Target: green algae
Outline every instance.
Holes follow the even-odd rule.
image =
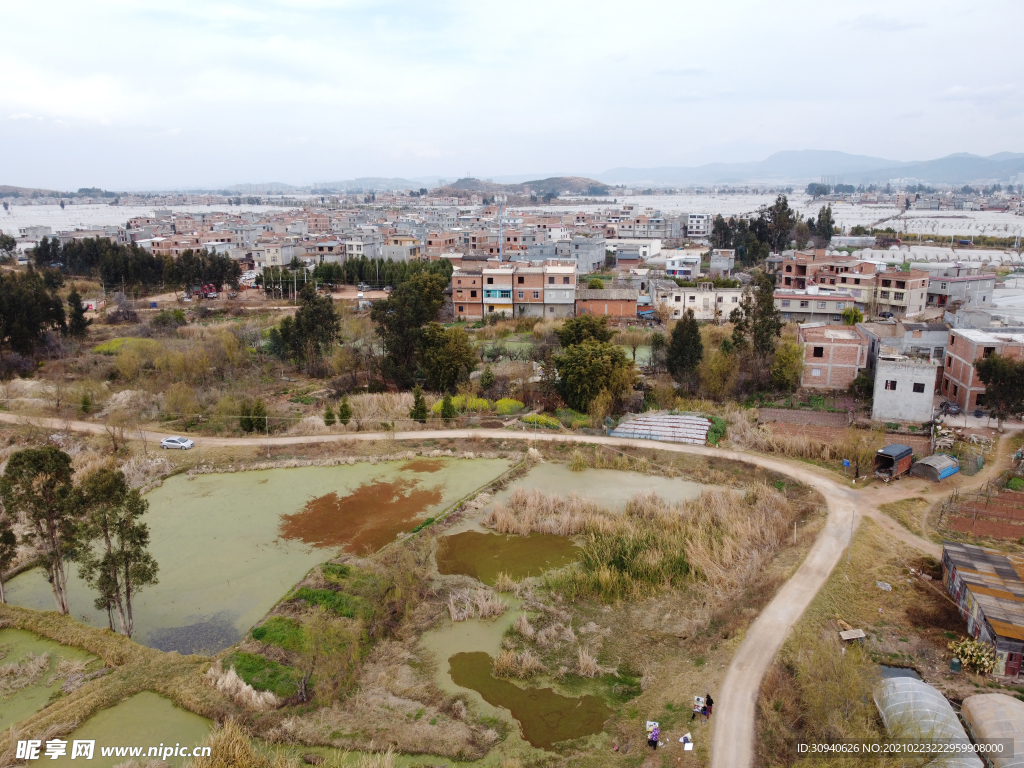
[[[579,738],[601,732],[605,722],[613,713],[600,697],[588,694],[577,698],[562,696],[550,688],[522,688],[509,681],[497,678],[491,674],[492,658],[485,652],[462,652],[449,657],[450,676],[456,684],[476,691],[490,704],[507,709],[520,725],[524,739],[535,747],[549,748],[556,742]]]
[[[564,566],[578,558],[578,549],[569,538],[555,535],[537,534],[522,536],[481,533],[477,531],[465,531],[440,538],[436,557],[438,570],[442,575],[459,574],[471,576],[490,586],[494,585],[497,574],[503,571],[515,580],[538,575],[547,570]]]

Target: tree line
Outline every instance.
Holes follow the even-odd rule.
[[[122,245],[105,238],[88,238],[63,244],[56,238],[44,237],[32,252],[33,261],[40,268],[58,268],[66,275],[96,278],[109,287],[122,286],[126,289],[183,288],[206,284],[237,286],[242,271],[238,263],[225,255],[199,250],[187,249],[177,257],[155,255],[134,243]]]
[[[732,217],[726,219],[720,214],[715,217],[709,239],[713,247],[719,249],[735,249],[738,263],[746,265],[755,265],[762,262],[773,252],[780,252],[788,247],[790,241],[795,240],[798,248],[803,248],[812,238],[818,243],[824,245],[831,241],[835,224],[830,205],[821,207],[818,216],[803,221],[790,206],[786,195],[780,194],[771,206],[761,206],[756,218],[749,221]]]
[[[0,518],[0,602],[4,602],[3,573],[14,563],[18,542],[14,529],[14,523],[21,523],[25,531],[20,543],[29,545],[50,586],[58,611],[66,616],[70,611],[68,592],[69,564],[77,562],[79,575],[96,593],[94,604],[97,610],[106,611],[110,628],[114,631],[114,617],[116,613],[119,633],[131,637],[133,630],[133,602],[140,590],[157,583],[158,565],[149,552],[149,528],[141,519],[148,510],[148,503],[137,489],[130,489],[123,472],[106,468],[95,470],[75,486],[70,457],[55,446],[20,450],[11,455],[0,481],[0,498],[3,508]]]
[[[77,339],[83,338],[90,321],[85,318],[81,297],[73,287],[67,297],[67,313],[58,291],[63,285],[63,276],[56,270],[41,271],[30,269],[23,272],[0,272],[0,380],[14,374],[27,375],[31,373],[31,364],[27,361],[46,340],[49,334],[60,334]],[[4,347],[11,352],[5,356]]]
[[[425,270],[442,276],[446,281],[450,279],[453,269],[450,261],[446,259],[428,262],[420,261],[395,261],[391,259],[359,257],[339,262],[320,263],[314,269],[312,275],[318,283],[325,283],[331,285],[356,285],[360,283],[368,283],[378,286],[396,286],[418,273]]]

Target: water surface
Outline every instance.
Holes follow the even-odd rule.
[[[561,567],[575,560],[579,550],[568,537],[536,533],[524,536],[485,533],[469,530],[440,538],[436,558],[439,573],[468,575],[490,586],[494,585],[498,572],[504,572],[516,580],[533,576],[538,576],[546,570]]]
[[[507,460],[462,460],[442,458],[386,463],[276,469],[244,473],[199,475],[192,481],[179,474],[145,496],[151,505],[145,519],[151,528],[151,552],[159,565],[159,584],[144,589],[134,603],[135,639],[151,647],[184,653],[219,651],[238,641],[311,567],[332,557],[338,549],[355,544],[372,546],[389,541],[401,530],[410,530],[418,519],[438,514],[448,505],[508,469]],[[14,578],[5,586],[10,603],[40,610],[54,610],[51,589],[38,568]],[[108,625],[107,615],[93,608],[94,594],[78,576],[72,564],[68,590],[72,617],[100,628]],[[322,502],[312,518],[302,519],[309,503],[323,498],[338,499],[338,504]],[[282,537],[282,527],[308,534],[309,541]],[[385,503],[384,508],[374,500],[375,487]],[[360,503],[345,505],[344,499],[354,495]]]

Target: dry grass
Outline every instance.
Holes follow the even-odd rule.
[[[266,754],[255,749],[248,732],[234,719],[229,719],[219,728],[212,732],[205,744],[211,747],[211,756],[194,758],[185,763],[185,768],[297,768],[300,764],[297,759],[280,754]]]
[[[583,532],[589,519],[604,514],[594,502],[580,498],[574,494],[564,497],[553,494],[547,495],[537,489],[529,491],[519,486],[512,493],[506,502],[495,502],[491,512],[484,520],[484,524],[502,533],[526,536],[532,532],[536,532],[568,536],[576,535]]]
[[[570,456],[569,469],[574,472],[581,472],[588,468],[588,463],[586,457],[580,449],[575,448]]]
[[[455,589],[449,595],[446,606],[452,621],[457,622],[463,621],[476,617],[483,619],[491,618],[503,615],[508,608],[507,602],[501,599],[494,591],[487,589],[470,590],[466,589]]]
[[[880,505],[878,509],[914,534],[927,537],[927,532],[923,530],[923,515],[931,503],[920,496]]]
[[[581,676],[587,678],[592,678],[597,676],[602,672],[596,658],[585,648],[581,647],[577,650],[576,673]]]
[[[525,614],[520,614],[517,618],[513,625],[513,630],[525,639],[532,640],[535,636],[536,632]]]
[[[503,571],[496,574],[494,587],[495,591],[501,593],[518,593],[521,585],[505,572]]]
[[[205,676],[207,683],[230,698],[242,708],[254,711],[268,711],[280,707],[280,701],[271,691],[257,691],[238,676],[233,667],[225,672],[219,661],[210,667]]]
[[[546,671],[540,660],[529,648],[518,654],[509,649],[503,649],[494,660],[492,666],[492,673],[495,677],[527,679]]]
[[[83,660],[74,660],[61,658],[51,675],[47,678],[46,685],[51,686],[59,680],[66,678],[72,675],[79,675],[84,674],[88,662]]]
[[[0,665],[0,697],[7,697],[20,690],[35,684],[41,679],[43,674],[49,669],[50,657],[47,653],[36,655],[29,652],[22,662],[11,663]]]

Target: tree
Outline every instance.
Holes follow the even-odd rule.
[[[799,385],[803,371],[804,357],[804,350],[798,343],[791,339],[787,339],[776,350],[770,371],[770,379],[772,384],[776,389],[788,392],[794,391]]]
[[[980,380],[986,385],[985,402],[1001,429],[1003,420],[1024,415],[1024,361],[1019,362],[998,354],[992,354],[974,363]]]
[[[14,563],[17,553],[17,538],[12,528],[12,521],[7,514],[0,512],[0,604],[6,603],[5,599],[3,575]]]
[[[253,404],[250,416],[251,431],[267,432],[269,428],[267,409],[263,400],[258,398]]]
[[[428,411],[422,389],[418,384],[413,391],[413,406],[409,414],[411,419],[420,423],[426,423],[428,416]]]
[[[667,347],[667,342],[664,334],[658,331],[650,333],[651,360],[650,358],[651,368],[658,372],[665,367],[665,359]]]
[[[323,372],[323,358],[336,342],[340,331],[340,321],[333,305],[333,300],[329,295],[321,296],[316,294],[312,284],[307,284],[300,292],[301,305],[293,318],[285,317],[280,324],[279,330],[283,344],[295,359],[301,361],[310,373]]]
[[[842,317],[844,325],[854,326],[858,323],[863,322],[864,318],[863,314],[860,309],[856,308],[854,305],[845,309],[842,313]]]
[[[739,352],[751,351],[754,358],[753,374],[758,384],[762,383],[784,323],[781,319],[781,314],[774,304],[774,281],[772,276],[762,271],[755,271],[751,285],[744,294],[739,308],[733,310],[729,319],[734,325],[732,335],[732,343]]]
[[[85,516],[79,533],[84,543],[79,553],[79,572],[84,581],[100,593],[95,602],[97,609],[117,610],[121,634],[131,638],[134,630],[132,600],[143,588],[157,583],[158,564],[147,550],[149,543],[149,527],[139,519],[148,511],[148,503],[136,489],[130,489],[123,472],[102,468],[89,475],[83,482],[79,492]]]
[[[67,335],[77,340],[84,339],[87,333],[87,329],[92,322],[91,320],[86,318],[84,309],[81,297],[78,292],[76,287],[73,286],[67,298],[67,302],[69,309],[69,314],[67,328]]]
[[[581,343],[586,340],[594,340],[600,342],[609,342],[615,333],[608,326],[608,318],[591,315],[582,315],[577,317],[566,320],[562,327],[555,332],[562,347],[567,348]]]
[[[554,361],[560,378],[559,387],[561,396],[570,407],[580,412],[588,412],[592,400],[603,391],[607,391],[617,403],[627,391],[632,389],[636,378],[635,368],[621,348],[606,341],[587,339],[580,343],[571,345]]]
[[[797,249],[803,249],[807,244],[811,237],[812,232],[807,222],[801,221],[794,226],[793,232],[795,243]]]
[[[631,349],[633,363],[636,364],[636,354],[638,348],[648,342],[649,334],[641,328],[634,327],[630,327],[618,333],[616,340],[618,343]]]
[[[12,454],[0,482],[0,497],[8,514],[22,519],[31,527],[27,537],[34,545],[53,593],[58,612],[68,614],[67,578],[66,561],[75,559],[77,526],[79,514],[72,488],[71,459],[67,454],[51,445],[40,448],[25,449]]]
[[[692,309],[688,309],[679,321],[674,326],[668,343],[666,362],[668,372],[679,382],[692,387],[693,378],[702,359],[704,350],[699,327]]]
[[[450,394],[445,394],[443,400],[440,414],[445,423],[449,423],[453,419],[458,415]]]
[[[790,233],[796,222],[795,214],[789,205],[785,194],[779,194],[772,206],[763,206],[759,212],[759,223],[764,231],[765,237],[758,236],[763,242],[767,242],[773,251],[780,252],[785,249],[788,243]]]
[[[430,390],[441,392],[453,392],[457,385],[468,380],[471,372],[475,370],[477,359],[467,333],[463,329],[455,327],[446,329],[438,323],[429,323],[422,330],[418,355],[420,370],[424,376],[426,387]]]
[[[439,274],[421,272],[398,286],[386,300],[375,303],[371,309],[371,317],[384,346],[383,370],[384,376],[402,388],[409,388],[413,383],[417,365],[417,358],[423,326],[435,319],[444,302],[444,291],[447,281]]]
[[[325,426],[329,427],[333,426],[336,422],[335,414],[330,404],[330,403],[325,404],[323,418]]]
[[[702,392],[716,401],[723,401],[734,392],[738,381],[740,364],[739,356],[719,349],[713,350],[701,360],[697,369]]]
[[[591,278],[588,283],[588,289],[604,290],[605,286],[604,282],[599,278]]]
[[[353,414],[352,409],[347,397],[343,397],[337,412],[337,419],[340,424],[346,425],[351,421]]]
[[[303,702],[309,700],[311,682],[315,698],[322,704],[327,704],[353,683],[359,660],[359,636],[355,622],[332,618],[322,606],[318,606],[304,619],[302,635],[302,650],[296,663],[302,674],[298,686],[298,699]]]
[[[54,330],[63,332],[66,327],[66,319],[62,301],[57,294],[55,286],[48,285],[45,276],[38,271],[32,270],[27,272],[0,272],[0,344],[7,342],[13,351],[23,356],[31,355],[44,338],[47,331]]]
[[[715,248],[720,249],[729,248],[733,240],[733,230],[729,222],[724,219],[721,214],[717,214],[713,222],[710,238],[711,245]]]
[[[0,261],[6,261],[12,259],[16,249],[16,240],[11,236],[4,234],[0,234]]]
[[[814,234],[826,244],[830,242],[833,236],[835,224],[830,203],[828,206],[822,206],[818,215]]]
[[[495,385],[495,376],[490,365],[486,365],[482,373],[479,382],[481,391],[486,392],[490,390]]]

